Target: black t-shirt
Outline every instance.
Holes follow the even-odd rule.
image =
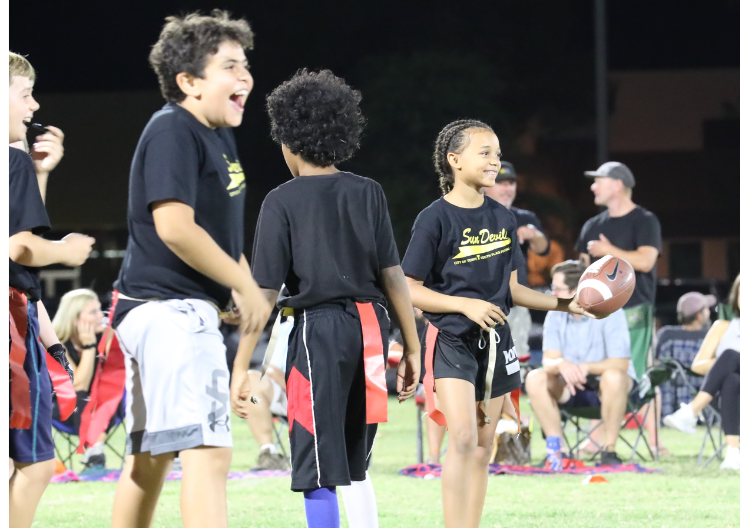
[[[9,210],[9,237],[24,231],[30,231],[36,235],[40,235],[49,230],[50,222],[40,192],[33,162],[28,154],[18,149],[9,147],[9,194],[8,198]],[[40,300],[41,290],[39,279],[39,268],[26,267],[9,260],[9,285],[25,293],[32,302]]]
[[[624,216],[611,218],[607,210],[590,219],[584,224],[575,248],[578,252],[588,254],[587,245],[589,241],[598,240],[601,233],[616,247],[626,251],[633,251],[642,246],[652,246],[660,251],[662,243],[660,222],[654,214],[640,206],[636,207]],[[636,272],[636,285],[633,295],[624,307],[628,308],[643,304],[653,304],[655,300],[657,281],[657,263],[650,272]]]
[[[252,260],[253,277],[261,287],[278,291],[284,282],[289,296],[281,302],[281,306],[303,309],[329,302],[350,299],[358,302],[385,301],[380,282],[380,270],[400,264],[388,212],[386,199],[381,186],[373,180],[345,172],[333,174],[297,177],[271,191],[262,204],[254,241]]]
[[[512,272],[521,266],[523,259],[516,237],[517,222],[512,212],[491,198],[484,196],[484,205],[471,209],[457,207],[441,197],[418,215],[413,226],[411,239],[402,264],[405,274],[419,280],[424,280],[424,286],[434,291],[447,295],[485,300],[494,304],[508,314],[513,304],[509,284]],[[458,313],[424,313],[425,317],[436,327],[456,335],[462,335],[478,327],[477,323]]]
[[[168,103],[150,119],[138,143],[131,166],[129,189],[128,216],[129,235],[126,253],[115,288],[123,294],[136,299],[183,299],[190,298],[207,300],[225,309],[230,299],[230,290],[188,266],[165,245],[156,232],[151,207],[154,202],[165,200],[178,200],[194,209],[196,224],[203,228],[228,255],[238,261],[243,253],[244,237],[243,219],[246,184],[232,131],[228,128],[211,129],[201,123],[188,111],[176,104]],[[120,300],[116,308],[114,326],[120,323],[126,312],[137,305],[130,301]]]
[[[515,216],[517,223],[517,228],[528,225],[533,225],[541,232],[543,232],[541,222],[534,212],[514,207],[511,207],[510,210]],[[522,265],[517,270],[517,275],[518,283],[529,287],[528,276],[528,252],[530,245],[530,241],[526,241],[519,246],[523,257]],[[546,251],[542,255],[548,255],[550,250],[549,239]]]

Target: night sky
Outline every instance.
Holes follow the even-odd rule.
[[[399,248],[403,251],[415,215],[439,195],[430,159],[435,135],[447,122],[462,117],[478,117],[491,123],[501,138],[505,158],[518,160],[514,140],[527,121],[536,117],[545,131],[593,126],[593,3],[587,0],[403,1],[190,1],[134,1],[118,2],[10,0],[9,49],[28,56],[38,73],[35,93],[42,106],[38,119],[75,132],[66,138],[67,155],[49,184],[48,206],[53,223],[64,228],[94,229],[98,222],[120,230],[124,228],[128,165],[136,140],[147,117],[165,101],[153,99],[138,113],[126,108],[108,109],[104,122],[88,115],[85,105],[44,113],[44,99],[67,93],[157,92],[157,80],[147,61],[150,46],[157,40],[165,16],[221,8],[248,19],[256,35],[254,50],[248,54],[256,86],[247,103],[243,125],[235,131],[249,187],[246,224],[249,255],[251,235],[263,196],[289,177],[278,147],[271,142],[264,102],[266,94],[301,67],[331,69],[363,93],[362,107],[369,121],[361,151],[344,168],[379,180],[387,192]],[[609,70],[623,70],[740,67],[740,0],[609,0],[608,5]],[[583,220],[597,212],[578,171],[593,168],[589,153],[574,169],[574,196],[560,197],[573,211],[569,229],[576,232]],[[107,165],[110,181],[93,180],[82,167]],[[527,205],[542,203],[537,196],[521,195]],[[84,127],[73,123],[78,112]]]
[[[166,15],[223,8],[250,21],[257,36],[255,51],[250,57],[258,86],[265,90],[303,66],[345,70],[363,56],[436,50],[503,56],[539,46],[537,41],[556,33],[567,34],[567,47],[588,53],[592,45],[592,2],[588,0],[496,0],[488,2],[459,0],[454,2],[379,0],[363,2],[319,0],[306,1],[156,1],[96,2],[88,1],[10,0],[10,49],[29,56],[43,79],[39,92],[151,89],[157,82],[146,61]],[[609,67],[613,69],[740,67],[740,0],[704,0],[700,3],[681,0],[612,0],[608,2]]]

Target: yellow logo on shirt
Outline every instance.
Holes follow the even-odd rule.
[[[477,235],[471,235],[472,228],[468,228],[463,231],[463,237],[459,249],[459,253],[453,257],[455,264],[467,263],[488,258],[505,252],[511,250],[511,238],[505,229],[493,234],[487,229],[481,229]]]
[[[222,155],[227,164],[230,182],[226,189],[231,197],[239,195],[246,189],[245,176],[239,161],[230,162],[225,154]]]

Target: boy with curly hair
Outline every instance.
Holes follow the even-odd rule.
[[[311,72],[303,70],[272,92],[267,103],[274,140],[282,146],[283,156],[294,179],[272,190],[263,202],[255,236],[252,263],[254,277],[273,306],[283,283],[289,295],[280,299],[279,306],[294,313],[295,326],[290,335],[286,372],[292,468],[292,490],[304,492],[308,527],[339,527],[336,486],[347,487],[344,497],[352,527],[378,526],[374,492],[365,472],[378,422],[387,421],[387,391],[385,382],[389,321],[387,306],[399,325],[406,345],[398,370],[397,386],[400,402],[412,396],[419,379],[420,349],[411,302],[399,260],[383,190],[376,181],[338,170],[335,165],[350,158],[358,148],[364,120],[358,104],[362,96],[329,71]],[[259,331],[244,337],[235,361],[231,387],[232,406],[237,415],[244,417],[249,413],[251,387],[248,375],[249,362]]]
[[[112,527],[149,527],[165,477],[177,452],[182,464],[181,510],[184,527],[227,527],[226,482],[232,452],[227,365],[222,335],[218,329],[220,317],[248,332],[263,327],[271,310],[253,279],[243,251],[243,222],[246,185],[231,127],[240,126],[247,97],[253,86],[244,50],[252,47],[253,35],[247,21],[231,19],[226,12],[214,11],[210,17],[193,14],[182,17],[169,17],[149,57],[167,104],[151,118],[136,147],[130,174],[128,217],[129,238],[127,252],[115,286],[118,300],[112,319],[126,363],[128,456],[116,490]]]

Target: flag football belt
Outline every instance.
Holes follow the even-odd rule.
[[[427,407],[429,417],[439,425],[447,425],[443,414],[437,407],[435,399],[436,395],[434,372],[434,358],[439,329],[428,322],[425,344],[425,373],[423,384],[427,392]],[[487,425],[491,423],[491,419],[488,413],[488,406],[490,398],[496,363],[497,345],[500,341],[500,335],[492,327],[488,350],[488,365],[485,380],[485,390],[483,402],[483,409],[485,414],[484,421]],[[519,415],[519,409],[518,390],[512,392],[512,402]],[[485,330],[481,329],[478,344],[480,349],[485,348]]]
[[[118,299],[145,303],[148,302],[156,302],[163,301],[171,300],[173,299],[157,298],[150,298],[144,299],[134,298],[126,295],[119,292],[116,292]],[[202,300],[212,306],[217,312],[220,319],[224,319],[232,317],[235,315],[234,308],[232,308],[226,311],[222,310],[213,302],[209,300],[205,299],[197,299]],[[112,319],[110,316],[109,318],[111,321]]]
[[[372,303],[363,303],[355,302],[361,323],[363,339],[363,353],[365,377],[366,407],[366,423],[371,424],[387,422],[387,399],[388,395],[385,374],[385,361],[383,353],[384,348],[379,323]],[[265,374],[269,366],[277,344],[282,317],[296,317],[293,308],[283,308],[278,315],[273,326],[264,359],[261,374],[261,379]],[[254,395],[252,401],[256,404]]]
[[[30,381],[24,367],[27,352],[26,339],[31,331],[30,346],[43,348],[39,338],[35,333],[33,325],[29,324],[28,307],[28,298],[23,292],[9,286],[9,316],[10,350],[9,355],[11,412],[10,416],[9,427],[21,429],[30,429],[32,422]],[[76,394],[67,371],[45,350],[47,367],[54,391],[56,393],[61,419],[66,420],[74,411],[76,407]]]

